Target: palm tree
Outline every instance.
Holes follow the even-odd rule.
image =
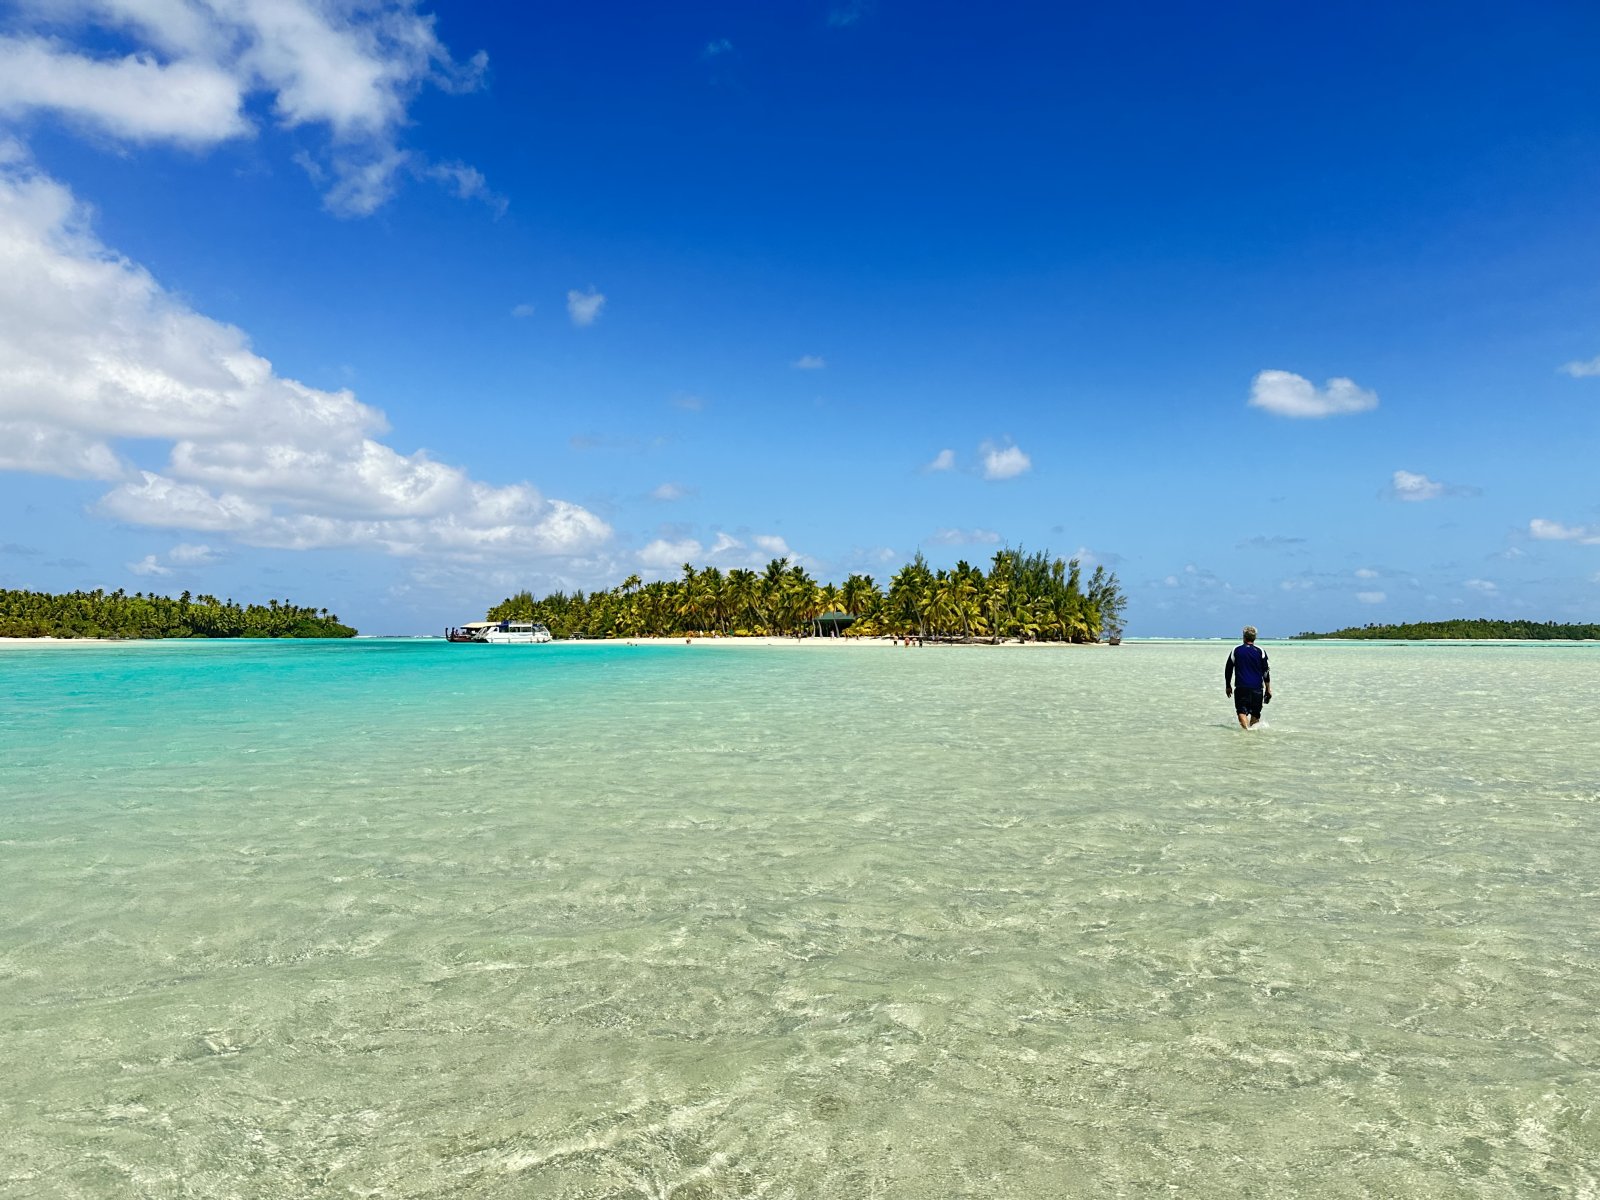
[[[854,616],[861,617],[869,615],[876,606],[880,598],[880,594],[871,576],[858,574],[851,574],[842,589],[840,602],[844,610]]]

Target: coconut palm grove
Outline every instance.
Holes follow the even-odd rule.
[[[125,639],[200,638],[351,638],[358,632],[327,610],[295,605],[286,599],[243,605],[209,595],[193,596],[186,590],[178,599],[140,592],[128,596],[124,591],[78,591],[62,594],[0,589],[0,637],[110,638]]]
[[[1080,560],[1007,548],[994,554],[988,572],[962,561],[949,569],[931,569],[921,554],[890,577],[887,589],[867,574],[851,574],[842,585],[818,583],[802,566],[784,558],[772,559],[763,570],[699,568],[685,562],[681,579],[644,583],[634,574],[609,591],[557,593],[537,599],[526,590],[490,608],[486,619],[542,621],[556,637],[612,637],[711,634],[730,636],[789,635],[842,631],[851,636],[910,636],[941,640],[1013,640],[1088,643],[1121,636],[1125,597],[1114,574],[1097,565],[1085,581]]]

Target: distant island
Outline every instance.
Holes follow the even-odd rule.
[[[1302,632],[1290,640],[1342,639],[1378,640],[1600,640],[1600,624],[1562,624],[1547,622],[1489,620],[1480,618],[1389,625],[1371,624],[1325,633]]]
[[[295,606],[286,600],[240,606],[231,599],[223,601],[208,595],[193,597],[187,590],[177,599],[153,594],[97,591],[60,594],[0,589],[0,637],[110,638],[129,639],[198,638],[349,638],[358,632],[326,610]]]
[[[932,570],[920,553],[891,577],[886,591],[868,574],[851,574],[842,585],[820,584],[789,558],[774,559],[761,571],[683,565],[682,579],[644,583],[634,574],[612,589],[587,594],[556,592],[538,599],[526,590],[488,609],[487,620],[541,621],[556,636],[600,638],[701,634],[759,636],[843,633],[849,636],[907,636],[951,640],[1094,642],[1120,638],[1125,599],[1115,575],[1098,565],[1086,580],[1079,560],[1007,548],[994,554],[988,572],[960,561],[951,569]]]

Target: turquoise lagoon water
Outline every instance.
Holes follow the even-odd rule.
[[[1593,1197],[1600,1193],[1600,646],[1273,645],[1278,696],[1261,731],[1238,732],[1221,691],[1222,643],[1038,649],[660,645],[451,646],[434,641],[0,647],[0,1194],[9,1197],[1383,1197]]]

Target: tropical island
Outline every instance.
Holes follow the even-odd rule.
[[[932,570],[920,553],[891,577],[886,590],[866,574],[851,574],[842,585],[821,584],[787,558],[772,559],[762,571],[683,565],[683,578],[645,583],[635,574],[610,590],[570,594],[558,591],[537,599],[527,590],[507,598],[487,611],[487,620],[540,621],[557,637],[603,638],[708,634],[724,636],[800,636],[835,632],[848,636],[915,636],[925,640],[1094,642],[1120,639],[1125,600],[1115,575],[1099,565],[1085,581],[1080,561],[1008,548],[995,553],[988,572],[962,561],[949,569]]]
[[[1600,640],[1600,624],[1562,624],[1547,622],[1490,620],[1479,618],[1397,624],[1371,624],[1324,633],[1301,632],[1289,640],[1351,639],[1357,640]]]
[[[241,606],[231,599],[222,601],[211,595],[192,596],[187,590],[177,599],[153,594],[97,591],[60,594],[0,589],[0,639],[29,637],[143,639],[190,638],[349,638],[358,632],[329,611],[298,606],[286,600]]]

